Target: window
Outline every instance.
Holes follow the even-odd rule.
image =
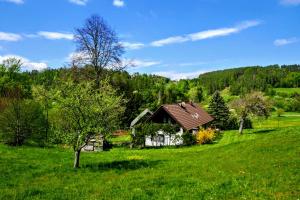
[[[156,140],[157,141],[155,142],[164,143],[164,135],[159,135],[155,138]]]

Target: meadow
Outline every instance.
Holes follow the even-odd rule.
[[[281,93],[291,94],[296,93],[300,93],[300,88],[274,88],[275,91]]]
[[[245,131],[245,135],[238,135],[236,131],[226,131],[220,139],[213,144],[187,147],[133,150],[119,147],[107,152],[90,153],[86,152],[81,155],[81,168],[76,170],[72,169],[73,159],[73,153],[71,149],[62,147],[42,148],[26,146],[18,147],[11,147],[0,144],[0,199],[300,199],[300,193],[300,117],[299,113],[285,113],[278,128],[276,116],[260,123],[256,120],[254,124],[255,129]],[[120,143],[120,138],[114,140]],[[129,137],[122,137],[127,141]]]

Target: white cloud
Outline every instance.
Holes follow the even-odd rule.
[[[292,5],[297,6],[295,5],[300,5],[300,0],[281,0],[280,3],[284,5]]]
[[[24,0],[3,0],[3,1],[16,4],[23,4],[24,2]]]
[[[274,45],[277,46],[282,46],[294,43],[299,42],[300,40],[296,38],[290,38],[284,39],[285,38],[281,39],[277,39],[274,41]]]
[[[199,76],[199,75],[204,73],[207,71],[202,71],[188,72],[184,72],[168,71],[162,71],[158,72],[155,72],[151,73],[159,76],[162,76],[170,78],[172,80],[189,79],[195,78]]]
[[[43,62],[28,62],[23,64],[23,69],[27,71],[37,70],[40,71],[48,68],[47,64]]]
[[[126,63],[133,65],[134,70],[135,69],[147,67],[153,66],[161,64],[161,62],[159,61],[143,60],[136,59],[130,60],[126,59],[123,61],[125,64],[126,66]]]
[[[89,55],[83,52],[73,52],[71,53],[70,53],[66,59],[66,62],[74,64],[78,66],[83,66],[89,59],[90,58]]]
[[[251,21],[246,21],[239,24],[233,27],[208,30],[195,33],[189,34],[182,36],[175,36],[155,41],[152,42],[151,45],[152,46],[158,47],[170,44],[179,43],[190,41],[195,41],[207,39],[216,37],[227,36],[232,34],[237,33],[245,29],[259,25],[262,22],[255,20]]]
[[[22,64],[21,69],[27,71],[37,70],[40,71],[46,69],[48,67],[46,63],[42,62],[33,62],[28,59],[21,56],[15,55],[7,55],[1,56],[0,54],[0,63],[2,63],[4,59],[5,60],[9,58],[13,58],[20,59]]]
[[[13,33],[1,32],[0,33],[0,42],[1,40],[4,41],[11,41],[13,42],[18,41],[22,39],[22,36],[18,34]]]
[[[85,6],[87,4],[88,0],[69,0],[69,2],[77,5]]]
[[[135,43],[125,42],[121,42],[121,45],[127,49],[132,50],[140,49],[144,47],[145,45],[142,43]]]
[[[155,41],[152,42],[151,45],[152,46],[158,47],[163,46],[169,44],[180,43],[184,42],[189,41],[189,38],[185,36],[173,36],[175,37],[170,37],[168,38]]]
[[[117,7],[121,7],[125,6],[125,4],[123,0],[113,0],[113,5]]]
[[[38,35],[47,39],[54,40],[64,39],[69,40],[73,40],[74,36],[73,34],[69,33],[53,32],[42,31],[38,32]]]
[[[194,66],[207,64],[207,62],[203,62],[199,61],[201,62],[193,62],[179,63],[178,66]]]

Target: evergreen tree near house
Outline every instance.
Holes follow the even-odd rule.
[[[214,118],[214,122],[213,120],[212,125],[218,128],[222,129],[226,129],[228,123],[230,112],[229,114],[229,109],[219,91],[216,91],[213,95],[210,102],[208,109],[209,114],[213,116]]]

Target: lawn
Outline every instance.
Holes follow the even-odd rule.
[[[274,88],[275,91],[281,93],[292,94],[298,92],[296,93],[300,93],[300,88]]]
[[[114,148],[111,152],[83,153],[81,159],[81,168],[77,170],[72,170],[73,154],[70,149],[55,148],[20,147],[16,148],[0,145],[0,195],[1,199],[183,199],[295,199],[300,198],[300,143],[300,126],[291,128],[246,130],[244,135],[240,136],[234,131],[225,132],[222,138],[216,144],[190,147],[136,150],[132,150],[121,148]]]
[[[264,119],[260,118],[253,119],[253,122],[254,128],[273,128],[271,127],[278,128],[291,127],[296,126],[300,127],[300,113],[294,112],[285,112],[281,117],[277,117],[276,112],[273,112],[269,118],[268,119]]]

